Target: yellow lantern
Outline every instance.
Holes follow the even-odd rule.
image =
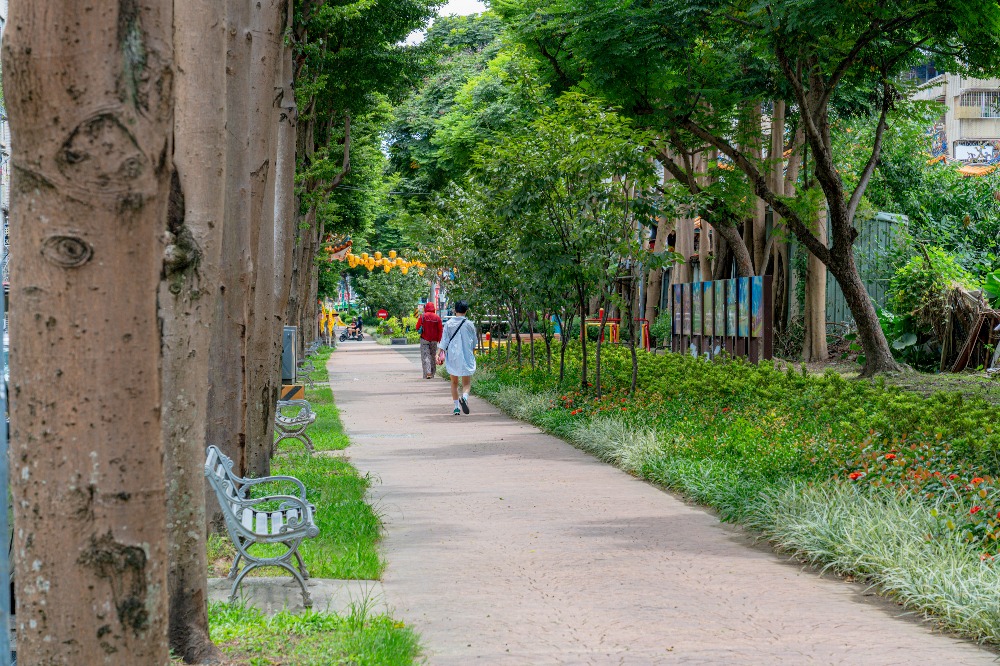
[[[369,257],[367,253],[367,252],[363,253],[362,253],[361,257],[366,263]]]
[[[407,266],[403,266],[401,269],[402,274],[406,275],[407,273],[408,275],[408,270],[409,270]]]
[[[396,259],[397,255],[397,251],[393,250],[389,252],[389,258],[392,259]]]
[[[376,251],[374,255],[376,260],[380,260],[382,258],[382,254],[380,251]]]

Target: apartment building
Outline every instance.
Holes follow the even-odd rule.
[[[943,102],[947,109],[934,128],[933,156],[970,164],[1000,164],[1000,79],[976,79],[948,73],[937,73],[930,64],[913,71],[912,76],[919,85],[913,98]]]

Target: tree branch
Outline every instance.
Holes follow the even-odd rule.
[[[794,211],[768,187],[766,179],[752,162],[740,151],[727,142],[714,135],[692,121],[681,121],[682,127],[716,148],[731,159],[746,175],[756,195],[771,205],[772,209],[782,216],[799,239],[811,252],[825,264],[829,261],[830,253],[827,247],[813,235]]]
[[[892,103],[890,93],[891,87],[887,78],[883,83],[883,98],[880,116],[876,129],[873,144],[872,153],[861,174],[858,183],[848,203],[847,220],[853,221],[857,208],[871,178],[880,156],[887,120],[887,115]]]

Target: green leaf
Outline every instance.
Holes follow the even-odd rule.
[[[905,349],[916,344],[917,340],[916,334],[911,332],[912,333],[905,333],[892,342],[893,349],[900,350]]]

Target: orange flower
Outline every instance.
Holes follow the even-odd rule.
[[[885,456],[886,461],[887,460],[892,460],[896,458],[896,455],[892,453],[890,453]]]
[[[850,480],[856,480],[864,476],[863,472],[854,472],[849,475]]]
[[[972,485],[977,485],[981,483],[983,483],[984,479],[980,477],[976,477],[971,480]]]

